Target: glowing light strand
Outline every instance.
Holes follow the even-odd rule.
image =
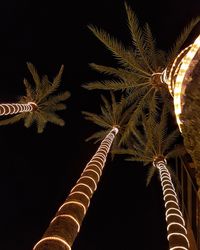
[[[169,246],[170,246],[169,250],[178,249],[182,249],[189,250],[190,245],[187,236],[187,231],[185,227],[185,222],[179,207],[177,196],[174,186],[172,182],[170,174],[166,166],[167,163],[165,159],[164,160],[154,161],[153,164],[159,171],[159,172],[161,183],[165,205],[166,211],[165,215],[167,223],[167,228],[168,234],[167,238],[169,242]],[[170,238],[173,236],[173,240],[172,242]],[[178,236],[177,241],[176,240],[176,236],[177,238]],[[180,238],[182,238],[181,242]]]
[[[180,131],[182,131],[181,128],[182,121],[181,121],[180,117],[182,110],[183,107],[181,99],[184,94],[183,85],[184,80],[186,73],[188,70],[191,62],[196,54],[200,48],[200,35],[199,35],[192,44],[183,50],[175,60],[170,72],[168,85],[168,87],[171,82],[172,95],[174,98],[174,106],[177,123],[179,127]],[[182,58],[180,62],[176,68],[175,73],[176,74],[172,75],[173,67],[174,69],[177,59],[187,50],[188,50],[186,53]]]
[[[101,143],[96,153],[89,162],[86,166],[81,175],[81,176],[73,188],[72,188],[68,197],[58,210],[59,214],[57,213],[52,222],[54,222],[57,218],[61,217],[66,218],[71,218],[77,225],[77,232],[75,233],[69,232],[70,238],[70,243],[69,245],[67,235],[65,240],[56,236],[59,234],[58,229],[55,236],[52,235],[54,223],[51,223],[46,231],[45,235],[47,235],[50,237],[44,237],[34,246],[34,250],[40,250],[45,249],[45,245],[40,244],[44,241],[51,240],[56,240],[62,242],[67,248],[71,250],[71,246],[80,228],[81,223],[86,213],[89,206],[89,202],[95,190],[100,179],[100,176],[104,167],[107,155],[109,151],[114,138],[118,132],[118,128],[114,127]],[[67,214],[66,214],[63,209],[66,205],[66,207],[69,205],[77,205],[83,208],[84,212],[81,217],[79,212],[73,209],[73,215],[69,213],[69,208]],[[87,198],[88,204],[86,207],[81,200],[78,196],[74,197],[71,196],[76,194],[80,194]],[[90,184],[83,182],[88,179],[92,181],[94,185],[94,188],[90,187]],[[91,177],[91,172],[97,176],[97,180]],[[90,194],[90,197],[87,195],[86,190],[89,190]],[[86,188],[84,193],[83,188]],[[78,221],[75,217],[80,219]],[[78,213],[76,217],[76,212]],[[97,169],[99,172],[98,174]],[[69,229],[70,231],[70,226]]]
[[[60,214],[62,215],[55,216],[53,220],[50,222],[52,223],[56,220],[60,218],[70,218],[77,226],[77,230],[79,233],[80,229],[80,225],[78,221],[71,215],[67,214]]]
[[[33,102],[29,102],[26,104],[13,103],[5,104],[0,104],[0,116],[6,115],[10,115],[24,112],[30,112],[34,110],[34,109],[37,105],[37,104]]]
[[[65,202],[64,202],[58,210],[59,211],[64,207],[68,205],[69,204],[74,204],[79,206],[83,208],[84,214],[85,216],[86,212],[86,208],[83,204],[83,203],[76,201],[67,201]]]
[[[67,249],[71,250],[71,248],[67,241],[66,241],[59,237],[51,236],[49,237],[45,237],[43,238],[38,242],[37,243],[34,247],[33,250],[35,250],[42,242],[47,241],[58,241],[64,245],[66,248],[67,246]]]

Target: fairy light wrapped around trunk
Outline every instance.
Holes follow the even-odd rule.
[[[166,82],[168,84],[168,88],[174,100],[174,106],[177,123],[179,127],[180,131],[182,131],[181,126],[182,122],[180,116],[182,113],[184,108],[185,100],[185,96],[186,88],[188,87],[192,80],[194,76],[193,75],[196,68],[197,66],[199,69],[200,53],[200,34],[191,45],[190,45],[180,52],[181,53],[177,56],[172,65],[166,69],[167,73]]]
[[[167,238],[169,242],[169,250],[178,250],[182,249],[184,250],[188,250],[190,249],[190,245],[187,236],[187,231],[185,225],[185,223],[181,210],[180,210],[178,198],[173,184],[171,178],[171,176],[167,168],[167,162],[165,158],[163,157],[156,157],[158,158],[154,159],[153,165],[159,170],[160,179],[163,193],[163,197],[165,205],[165,212],[166,210],[165,216],[167,224]]]
[[[25,112],[29,112],[33,111],[37,108],[37,104],[34,102],[29,102],[24,104],[16,103],[12,103],[0,104],[0,116],[9,115],[11,115]]]
[[[107,155],[109,151],[113,141],[115,137],[118,132],[118,128],[114,127],[113,128],[101,143],[96,153],[95,154],[86,166],[77,182],[70,192],[67,198],[58,210],[55,216],[51,222],[44,235],[41,240],[37,242],[33,249],[34,250],[48,250],[52,249],[59,250],[70,250],[73,243],[80,229],[81,224],[85,216],[87,211],[92,197],[96,189],[102,173],[106,160]]]

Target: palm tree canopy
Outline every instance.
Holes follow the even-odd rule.
[[[128,21],[128,25],[131,37],[132,44],[131,48],[127,48],[120,42],[105,31],[94,26],[89,26],[89,28],[100,41],[105,45],[108,50],[110,50],[119,63],[119,67],[110,67],[93,63],[89,65],[97,71],[113,78],[102,81],[97,81],[88,83],[82,86],[90,90],[95,89],[113,90],[115,91],[119,90],[126,91],[129,96],[129,101],[133,103],[137,103],[137,108],[129,121],[128,131],[125,131],[123,140],[126,140],[135,124],[137,124],[140,114],[148,107],[152,112],[156,112],[157,100],[162,97],[166,102],[171,103],[172,109],[173,111],[173,103],[169,100],[172,100],[168,92],[167,84],[164,83],[161,76],[163,71],[168,65],[172,63],[195,25],[200,21],[200,17],[195,18],[187,25],[168,53],[160,49],[156,48],[156,44],[149,26],[147,23],[142,27],[140,27],[138,20],[135,14],[127,4],[125,4]]]
[[[54,94],[57,90],[61,82],[61,78],[64,68],[63,64],[58,73],[51,83],[47,75],[40,77],[35,67],[31,63],[27,63],[28,68],[32,76],[35,85],[33,88],[27,79],[24,79],[24,83],[26,91],[26,95],[20,98],[19,103],[25,103],[32,102],[36,103],[37,107],[31,112],[27,112],[18,114],[12,117],[0,121],[0,125],[12,124],[22,119],[24,120],[24,124],[27,128],[31,126],[35,121],[37,125],[37,129],[38,133],[42,133],[48,121],[57,125],[64,126],[64,120],[59,117],[55,112],[66,109],[66,105],[62,102],[69,98],[70,94],[68,91],[63,92],[58,94]]]
[[[113,92],[110,92],[111,97],[111,101],[110,103],[106,97],[102,95],[101,98],[103,103],[101,107],[101,114],[97,114],[89,112],[83,111],[82,112],[86,120],[88,120],[94,123],[102,128],[103,130],[97,132],[93,134],[93,135],[86,139],[87,141],[93,139],[97,140],[95,142],[101,141],[110,131],[113,127],[117,127],[119,130],[119,134],[118,132],[117,137],[119,137],[122,135],[126,125],[130,116],[133,112],[136,106],[132,105],[128,105],[126,98],[122,95],[119,101],[117,101],[115,96],[114,96]],[[115,140],[114,144],[118,143],[119,141],[120,140]]]
[[[180,141],[181,135],[178,128],[171,131],[169,131],[168,126],[168,118],[169,112],[168,108],[165,104],[162,110],[160,116],[145,115],[144,113],[142,116],[141,123],[135,128],[133,133],[125,148],[121,148],[113,150],[112,153],[117,154],[124,154],[129,156],[125,160],[132,161],[136,161],[141,162],[145,165],[150,165],[151,163],[147,179],[147,183],[149,183],[151,178],[156,170],[156,168],[152,167],[152,162],[158,157],[169,159],[170,158],[181,157],[186,154],[186,150],[182,144],[178,143],[178,138]],[[177,144],[175,147],[175,142]]]

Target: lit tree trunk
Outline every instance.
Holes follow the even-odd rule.
[[[186,250],[190,249],[189,242],[187,236],[187,231],[185,227],[185,221],[184,221],[182,213],[180,209],[178,200],[176,192],[173,184],[171,178],[171,176],[166,166],[167,163],[165,159],[158,159],[158,158],[154,160],[154,165],[159,171],[162,188],[164,201],[165,203],[166,216],[167,228],[167,234],[168,234],[167,238],[169,242],[169,250]]]
[[[33,102],[29,102],[25,104],[18,103],[14,103],[0,104],[0,116],[16,114],[18,113],[29,112],[33,111],[35,108],[36,110],[37,104]]]
[[[102,142],[95,154],[86,166],[76,184],[71,190],[67,198],[58,210],[56,214],[43,236],[41,240],[37,242],[33,249],[36,250],[67,250],[71,249],[71,247],[80,229],[81,224],[85,216],[89,206],[90,200],[93,194],[96,189],[105,164],[106,158],[109,151],[112,143],[115,137],[118,132],[118,128],[114,127],[105,138]]]

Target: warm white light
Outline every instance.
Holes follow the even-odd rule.
[[[93,193],[93,191],[90,186],[84,183],[79,183],[75,185],[71,190],[71,193],[76,187],[80,186],[84,186],[88,188],[90,191],[92,195]]]
[[[88,179],[92,181],[94,185],[94,192],[97,188],[97,186],[96,182],[92,177],[88,176],[81,176],[78,181],[78,182],[83,179]]]
[[[184,249],[182,250],[187,250],[189,249],[181,246],[176,246],[171,248],[168,250],[172,250],[179,249],[177,250]]]
[[[64,202],[60,208],[57,210],[59,211],[65,206],[69,204],[74,204],[79,206],[83,208],[84,214],[86,214],[86,208],[81,202],[75,201],[66,201],[68,202]]]
[[[173,207],[169,208],[166,210],[166,216],[167,216],[169,211],[171,210],[175,210],[180,213],[181,216],[183,216],[181,211],[179,211],[181,210]]]
[[[169,240],[171,236],[177,235],[185,238],[186,242],[187,240],[188,248],[190,246],[189,242],[187,238],[184,234],[180,233],[170,233],[169,235],[168,233],[167,239]]]
[[[0,108],[4,109],[3,110],[0,114],[1,115],[9,115],[25,112],[29,112],[33,110],[33,106],[32,105],[38,106],[33,102],[29,102],[26,104],[13,103],[9,104],[11,103],[5,104],[0,104]],[[7,112],[6,110],[7,107]]]
[[[171,213],[172,214],[168,214],[166,217],[167,220],[170,216],[172,216],[177,217],[181,219],[182,221],[184,226],[185,226],[185,222],[182,216],[179,215],[175,213]]]
[[[90,164],[85,166],[87,167],[83,170],[85,171],[91,169],[93,167],[97,168],[99,171],[101,176],[102,172],[102,170],[98,165],[91,163]]]
[[[54,218],[51,222],[52,224],[56,219],[61,218],[71,218],[69,219],[73,220],[73,223],[74,221],[77,226],[77,230],[79,233],[80,229],[80,225],[78,221],[71,215],[67,214],[61,214],[63,215],[59,215],[55,217]]]
[[[85,172],[82,173],[82,175],[86,172],[91,172],[96,174],[98,180],[97,180],[99,183],[100,177],[99,172],[98,174],[95,170],[91,169],[87,169],[83,171]]]
[[[182,93],[182,86],[184,79],[186,73],[189,68],[189,66],[195,55],[200,47],[200,34],[191,46],[189,50],[186,54],[182,59],[180,64],[180,68],[178,71],[177,76],[175,81],[174,90],[174,105],[177,122],[178,125],[181,132],[181,126],[180,126],[182,123],[180,119],[180,115],[182,111],[182,109],[181,96],[185,93]]]
[[[169,231],[169,228],[174,225],[179,226],[185,231],[185,234],[187,234],[187,230],[186,229],[182,224],[176,222],[172,222],[168,224],[170,225],[167,226],[167,231]]]
[[[189,242],[186,235],[187,235],[187,231],[185,227],[185,222],[182,215],[181,211],[180,211],[176,192],[174,186],[172,182],[170,173],[167,168],[166,166],[167,162],[162,161],[156,162],[155,160],[153,165],[159,169],[159,171],[161,183],[163,194],[163,199],[164,197],[166,211],[165,215],[167,223],[167,227],[168,235],[167,239],[168,239],[170,243],[170,237],[173,236],[181,236],[185,238],[187,242],[187,243],[189,247]],[[185,244],[184,246],[178,246],[170,248],[170,250],[175,249],[184,249],[188,250],[188,248],[185,248]],[[185,234],[181,233],[183,228]],[[176,222],[177,218],[181,222]],[[180,227],[171,227],[174,225],[178,226]],[[172,217],[170,221],[169,220],[170,217]],[[166,202],[166,198],[168,198],[167,200]]]
[[[175,192],[172,188],[166,188],[165,190],[164,188],[163,194],[164,194],[168,191],[169,191],[173,192],[175,196],[177,196]]]
[[[174,200],[175,198],[178,204],[178,200],[177,197],[173,194],[166,194],[165,196],[164,194],[164,199],[165,201],[166,197],[170,196],[174,198]]]
[[[67,249],[71,250],[71,249],[70,245],[66,241],[59,237],[50,236],[48,237],[43,238],[38,242],[37,243],[34,247],[33,250],[35,250],[37,246],[41,243],[45,241],[53,240],[58,241],[64,244]]]

